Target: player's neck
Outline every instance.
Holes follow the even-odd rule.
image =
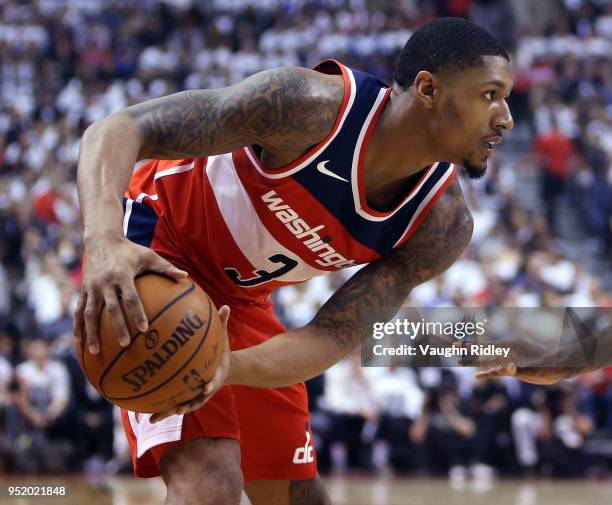
[[[428,120],[407,92],[399,93],[394,89],[375,127],[366,152],[364,171],[366,191],[367,195],[375,196],[386,188],[391,187],[424,169],[424,168],[438,160],[436,150],[440,144],[433,139],[429,129]]]

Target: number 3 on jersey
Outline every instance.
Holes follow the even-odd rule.
[[[224,268],[224,270],[233,282],[242,287],[252,287],[275,279],[289,272],[298,265],[297,261],[281,253],[277,253],[268,257],[269,261],[276,264],[280,264],[281,266],[275,270],[269,271],[262,269],[258,269],[253,272],[253,276],[245,279],[241,278],[240,273],[234,268]]]

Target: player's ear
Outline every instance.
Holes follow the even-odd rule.
[[[417,100],[426,108],[432,108],[437,100],[439,93],[439,81],[437,77],[428,71],[420,71],[415,78],[414,87]]]

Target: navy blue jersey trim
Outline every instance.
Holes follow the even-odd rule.
[[[350,184],[328,177],[321,183],[321,177],[309,170],[293,176],[296,181],[309,192],[342,224],[353,239],[383,256],[387,254],[392,250],[394,245],[402,236],[415,213],[423,201],[428,198],[434,187],[450,168],[450,163],[439,163],[416,195],[392,216],[380,221],[372,221],[359,216],[352,205],[352,192]],[[347,205],[347,201],[351,201],[351,205]],[[341,185],[346,185],[343,190]]]
[[[154,232],[158,221],[158,217],[153,209],[145,204],[130,200],[128,205],[128,199],[123,198],[124,219],[127,219],[126,236],[129,240],[145,247],[150,247],[153,240]],[[125,214],[129,211],[129,216]]]

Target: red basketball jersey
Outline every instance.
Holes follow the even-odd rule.
[[[374,77],[328,59],[316,68],[320,72],[342,74],[345,87],[343,103],[333,129],[325,139],[291,164],[279,169],[268,169],[263,166],[253,145],[230,153],[194,159],[147,162],[134,172],[127,195],[124,229],[138,235],[138,217],[133,210],[139,203],[148,206],[156,217],[146,225],[164,229],[183,258],[208,280],[206,288],[230,298],[255,302],[266,300],[273,289],[351,266],[375,261],[406,242],[453,179],[455,172],[454,164],[440,162],[424,168],[419,179],[396,208],[388,212],[379,212],[366,205],[364,182],[364,159],[370,137],[392,90]]]

